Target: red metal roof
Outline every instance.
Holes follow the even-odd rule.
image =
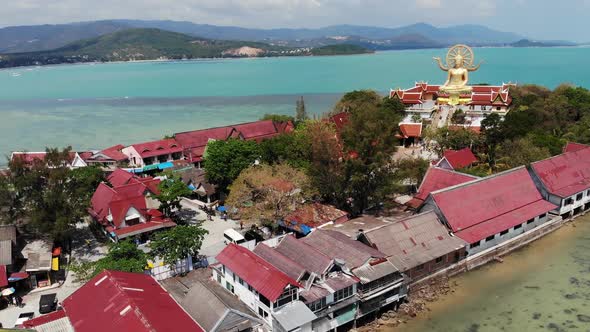
[[[567,197],[575,194],[590,188],[590,149],[586,148],[572,152],[567,152],[557,156],[530,164],[532,168],[549,192],[560,197]]]
[[[290,235],[283,238],[275,250],[291,260],[303,266],[308,271],[320,275],[324,275],[333,264],[333,259],[325,255],[313,247],[307,244],[300,239],[298,241],[294,236]]]
[[[117,168],[107,177],[107,181],[114,187],[124,185],[129,183],[129,182],[135,175],[122,169],[118,168]]]
[[[136,233],[134,234],[142,233],[147,231],[151,231],[163,228],[167,228],[176,226],[177,224],[167,219],[161,221],[157,220],[153,220],[148,222],[138,224],[118,229],[114,229],[113,232],[120,238],[131,233]]]
[[[175,153],[182,152],[183,150],[180,144],[174,139],[164,139],[160,140],[142,143],[137,144],[133,144],[132,147],[139,153],[142,158],[164,155]]]
[[[276,250],[268,246],[263,243],[259,243],[254,249],[253,252],[257,255],[265,260],[286,274],[293,279],[297,281],[303,276],[306,271],[306,269],[302,266],[296,262],[285,256]]]
[[[127,160],[128,156],[122,153],[121,150],[126,147],[123,147],[125,146],[119,144],[102,150],[99,153],[103,154],[108,157],[116,161],[120,161]]]
[[[234,244],[228,244],[221,253],[217,255],[217,260],[228,268],[270,301],[275,302],[283,292],[287,286],[291,285],[297,287],[302,287],[298,282],[291,278],[257,255],[245,248]]]
[[[525,167],[515,169],[458,186],[440,191],[431,194],[440,211],[453,231],[461,238],[470,243],[475,242],[495,233],[489,233],[496,231],[498,227],[506,227],[503,230],[524,222],[533,214],[539,215],[554,210],[556,206],[543,200]]]
[[[426,199],[430,193],[456,185],[479,179],[478,177],[436,167],[430,167],[427,171],[415,197],[422,201],[426,200]]]
[[[342,112],[332,116],[330,119],[335,124],[336,128],[336,129],[339,133],[345,126],[349,121],[350,115],[350,114],[346,112]]]
[[[184,150],[185,156],[192,162],[201,161],[206,146],[210,140],[226,140],[230,138],[240,138],[248,140],[255,140],[259,142],[264,139],[271,138],[280,134],[294,131],[294,126],[290,121],[286,123],[274,122],[271,120],[260,121],[245,123],[229,126],[205,129],[178,133],[175,134],[175,138],[180,145]]]
[[[580,150],[585,149],[590,147],[590,145],[588,145],[572,142],[568,142],[564,148],[563,151],[564,153],[569,152],[575,152]]]
[[[3,287],[8,286],[8,281],[6,267],[5,265],[0,265],[0,287]]]
[[[475,156],[469,148],[465,148],[460,150],[448,150],[444,151],[443,157],[449,164],[453,169],[459,169],[467,167],[478,161]]]
[[[158,283],[153,277],[145,274],[114,271],[104,271],[92,279],[63,301],[64,310],[72,325],[77,332],[99,332],[106,331],[115,332],[140,331],[159,332],[194,331],[199,332],[204,331]]]
[[[65,311],[63,310],[60,310],[28,320],[23,323],[23,327],[26,328],[32,328],[41,327],[41,326],[54,321],[67,317]]]
[[[422,124],[420,123],[400,123],[399,126],[401,132],[403,137],[405,138],[416,137],[421,137],[422,129]]]

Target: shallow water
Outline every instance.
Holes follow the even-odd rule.
[[[458,284],[456,292],[429,306],[433,310],[418,317],[408,323],[392,329],[382,329],[381,332],[459,331],[478,332],[491,331],[550,331],[554,332],[577,331],[590,331],[590,216],[585,216],[524,248],[505,257],[503,263],[495,263],[453,278]]]

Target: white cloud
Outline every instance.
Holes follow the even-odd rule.
[[[416,0],[416,3],[417,7],[424,9],[433,9],[440,8],[441,6],[441,0]]]

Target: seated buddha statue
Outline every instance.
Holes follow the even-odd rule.
[[[473,88],[468,85],[468,74],[470,71],[474,71],[478,69],[479,65],[475,67],[464,67],[464,59],[462,55],[458,54],[453,59],[452,66],[446,67],[442,64],[441,59],[436,57],[434,58],[438,63],[440,69],[449,73],[446,81],[443,86],[440,87],[439,91],[450,95],[470,94]]]

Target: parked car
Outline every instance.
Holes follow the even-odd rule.
[[[42,295],[39,301],[39,312],[43,314],[49,313],[56,310],[58,301],[56,295],[58,294],[54,293],[43,295]]]
[[[26,321],[30,320],[30,319],[34,318],[34,312],[24,312],[26,313],[21,313],[15,323],[14,326],[18,328],[18,327],[22,327],[22,324]]]
[[[225,244],[235,243],[233,244],[240,244],[246,242],[246,240],[243,235],[233,229],[228,229],[224,232]]]

